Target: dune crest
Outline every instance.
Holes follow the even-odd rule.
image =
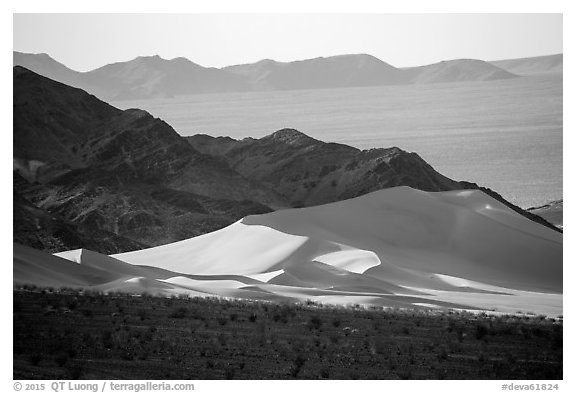
[[[473,190],[430,193],[403,186],[374,192],[354,199],[308,208],[283,210],[245,218],[221,230],[175,243],[143,250],[107,256],[88,251],[72,251],[47,256],[44,265],[52,264],[69,273],[69,284],[140,292],[183,293],[278,301],[312,300],[325,303],[370,305],[413,308],[454,308],[512,313],[522,311],[556,316],[562,314],[562,235],[527,219],[481,191]],[[78,265],[92,271],[107,272],[112,277],[92,283],[81,282]],[[41,266],[19,266],[17,254],[29,252],[15,245],[15,267],[21,277]]]

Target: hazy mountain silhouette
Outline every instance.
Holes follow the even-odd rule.
[[[20,65],[42,75],[69,85],[81,88],[105,100],[142,99],[193,94],[264,90],[283,90],[395,85],[419,83],[438,83],[468,81],[481,81],[510,78],[516,76],[492,64],[478,60],[459,60],[447,61],[425,66],[400,69],[367,54],[342,55],[289,62],[277,62],[273,60],[263,60],[255,63],[231,66],[220,69],[203,67],[184,58],[167,60],[157,56],[138,57],[130,61],[110,64],[88,72],[74,72],[45,54],[36,55],[14,52],[14,65]]]
[[[168,97],[179,95],[246,90],[250,88],[244,79],[215,68],[206,68],[196,64],[184,58],[177,58],[170,60],[165,60],[158,56],[146,56],[138,57],[130,61],[109,64],[88,72],[78,72],[71,70],[45,54],[27,54],[14,52],[13,57],[14,65],[20,65],[39,74],[71,86],[81,88],[105,100],[140,99],[158,97]]]
[[[13,53],[13,64],[14,66],[18,65],[52,79],[71,86],[76,86],[81,83],[82,73],[73,70],[60,63],[45,53],[35,54],[23,53],[15,51]]]
[[[484,81],[513,78],[517,76],[481,60],[463,59],[458,60],[444,61],[425,66],[409,68],[404,70],[405,76],[410,83],[419,84],[456,82],[473,81]]]
[[[93,86],[96,95],[116,100],[181,95],[199,93],[208,93],[245,90],[250,88],[243,79],[215,68],[205,68],[182,57],[169,60],[165,60],[158,56],[151,56],[147,57],[139,57],[130,61],[110,64],[84,74],[81,82],[87,87]]]
[[[509,59],[505,60],[493,61],[489,62],[491,64],[518,75],[555,74],[563,74],[563,54],[554,54],[556,55],[543,56],[527,58]]]
[[[284,63],[271,60],[263,60],[257,63],[225,67],[224,70],[248,78],[254,88],[258,90],[282,90],[326,88],[360,86],[392,85],[405,83],[405,78],[402,71],[370,55],[361,54],[357,55],[345,55],[329,57],[321,57],[313,59]]]

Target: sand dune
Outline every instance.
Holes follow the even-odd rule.
[[[460,191],[429,193],[405,187],[380,190],[358,198],[310,208],[284,210],[257,216],[249,216],[219,231],[163,246],[122,254],[107,256],[84,250],[69,251],[52,256],[15,245],[15,281],[40,280],[45,269],[50,282],[65,281],[67,285],[90,286],[104,290],[125,290],[134,292],[177,293],[279,301],[314,300],[318,302],[416,308],[454,308],[512,313],[519,311],[556,316],[562,314],[562,235],[527,219],[480,191]]]

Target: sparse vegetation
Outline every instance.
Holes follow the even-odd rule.
[[[343,378],[348,379],[561,379],[563,360],[563,327],[562,320],[523,315],[501,316],[479,315],[466,312],[394,309],[330,306],[313,303],[285,305],[248,301],[204,298],[137,296],[118,293],[103,294],[66,290],[42,289],[14,290],[14,379],[21,379],[283,379]]]

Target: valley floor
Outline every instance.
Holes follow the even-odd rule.
[[[325,306],[311,302],[295,305],[210,298],[160,297],[96,293],[21,287],[14,290],[14,364],[13,379],[563,379],[563,320],[539,316],[511,315],[491,316],[466,312]]]

